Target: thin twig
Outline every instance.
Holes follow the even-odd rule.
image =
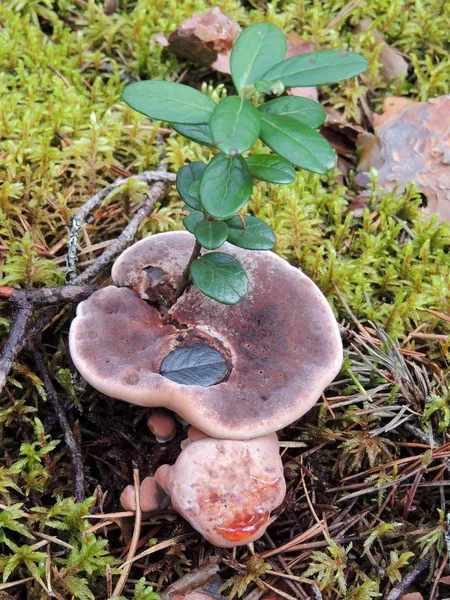
[[[432,443],[431,449],[438,448],[442,445],[436,440],[432,434],[428,434],[424,432],[419,428],[409,423],[404,423],[403,426],[407,430],[418,439],[428,446]],[[446,467],[448,473],[450,474],[450,459],[444,456],[442,459]]]
[[[321,593],[320,589],[316,583],[312,583],[311,586],[311,590],[314,600],[323,600],[323,597]]]
[[[185,291],[189,281],[190,275],[190,268],[192,264],[199,256],[202,248],[200,244],[196,241],[191,255],[181,278],[177,287],[174,298],[176,302]]]
[[[26,329],[30,322],[33,315],[33,309],[31,304],[25,299],[21,299],[18,303],[7,341],[4,345],[0,357],[0,393],[6,383],[6,379],[21,348],[21,342],[24,336]]]
[[[11,587],[25,583],[31,581],[35,579],[34,577],[28,577],[23,579],[12,582],[2,583],[0,583],[0,591],[2,591]]]
[[[83,272],[72,280],[72,284],[80,284],[85,283],[97,276],[112,260],[122,252],[129,243],[133,240],[142,221],[150,215],[154,208],[155,203],[162,198],[165,188],[165,182],[159,181],[151,186],[148,197],[132,219],[119,236],[96,260],[96,261]]]
[[[77,211],[72,218],[70,234],[69,235],[67,253],[67,270],[66,277],[68,282],[72,282],[76,277],[77,245],[80,232],[86,218],[92,210],[106,198],[111,192],[127,183],[132,178],[138,181],[149,183],[153,181],[162,182],[172,182],[176,180],[176,175],[161,168],[155,171],[146,171],[140,174],[120,179],[101,190],[84,203]],[[149,197],[158,195],[155,189]],[[83,282],[89,280],[84,277]],[[146,214],[141,218],[145,218]]]
[[[81,453],[70,426],[64,411],[60,404],[57,393],[50,378],[45,361],[41,353],[36,349],[31,349],[36,366],[37,372],[43,383],[48,399],[54,410],[59,423],[63,431],[65,441],[70,453],[74,476],[75,489],[74,490],[74,496],[78,502],[82,502],[85,498],[84,485],[84,471]]]
[[[214,557],[211,562],[204,564],[197,568],[192,570],[184,575],[179,579],[164,590],[161,594],[161,600],[169,600],[173,596],[183,596],[191,590],[202,589],[216,577],[219,570],[217,557]]]
[[[134,529],[129,551],[127,557],[127,559],[122,567],[123,570],[113,592],[113,598],[120,596],[126,583],[131,566],[131,562],[135,556],[140,536],[142,517],[142,513],[140,503],[140,481],[138,468],[134,466],[133,471],[133,475],[135,494],[136,511],[135,514],[135,522]]]
[[[392,589],[386,597],[385,600],[397,600],[405,591],[409,585],[415,581],[424,570],[428,567],[430,562],[429,559],[424,559],[418,563],[410,573],[409,573],[395,586]]]
[[[170,539],[159,543],[149,548],[133,558],[128,560],[123,563],[122,568],[126,567],[130,564],[158,551],[169,547],[179,543],[181,541],[191,536],[193,533],[188,533],[186,534],[181,534]]]
[[[363,0],[352,0],[346,4],[343,8],[328,24],[324,29],[332,29],[342,21],[343,19],[348,17],[349,15]]]

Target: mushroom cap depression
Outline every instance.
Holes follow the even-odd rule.
[[[159,485],[169,494],[173,507],[180,514],[211,543],[219,547],[232,547],[249,543],[261,537],[269,524],[270,512],[281,504],[285,496],[286,488],[276,433],[262,437],[243,441],[206,438],[190,443],[181,453],[173,466],[163,465],[156,471],[155,478]]]
[[[339,371],[342,361],[342,346],[337,324],[325,297],[309,278],[272,252],[258,252],[241,249],[226,243],[220,249],[239,260],[247,272],[249,282],[248,295],[234,306],[224,305],[205,296],[192,285],[164,316],[150,302],[160,304],[172,296],[194,247],[194,236],[186,232],[171,232],[149,237],[135,244],[123,253],[114,264],[112,276],[119,287],[110,286],[97,291],[80,304],[71,327],[69,341],[72,358],[78,370],[91,385],[103,393],[138,405],[169,408],[209,436],[230,439],[248,439],[274,432],[295,421],[311,408]],[[195,366],[195,352],[202,347],[207,349],[222,370],[218,383],[186,384],[176,382],[160,373],[163,360],[181,350],[185,353],[192,372],[202,370]]]

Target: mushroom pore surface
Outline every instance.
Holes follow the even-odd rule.
[[[293,422],[307,412],[338,373],[342,360],[342,346],[336,321],[325,298],[310,279],[273,253],[244,250],[225,243],[219,250],[237,258],[246,270],[249,280],[248,295],[235,306],[223,305],[203,295],[192,284],[164,317],[150,302],[161,305],[173,294],[193,249],[195,237],[186,232],[173,232],[151,236],[135,244],[123,253],[115,263],[112,271],[113,279],[119,287],[110,286],[97,292],[80,304],[70,331],[70,349],[75,365],[86,380],[103,393],[136,404],[171,409],[197,428],[214,437],[230,439],[247,439],[273,432]],[[228,373],[220,383],[207,387],[179,384],[160,374],[161,364],[170,353],[181,347],[190,348],[203,343],[221,353],[229,365]]]
[[[170,496],[173,507],[197,530],[211,543],[219,547],[231,547],[246,544],[259,538],[265,531],[269,522],[270,512],[281,504],[285,496],[286,488],[276,434],[271,434],[266,436],[245,441],[205,438],[190,443],[181,453],[173,466],[163,465],[155,472],[155,478],[158,483]]]

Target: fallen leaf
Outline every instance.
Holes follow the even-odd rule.
[[[292,31],[285,36],[287,41],[287,51],[284,58],[285,60],[292,57],[303,54],[308,53],[314,52],[315,48],[315,45],[301,37],[298,33]]]
[[[161,32],[155,36],[154,41],[161,44],[179,56],[202,65],[208,66],[214,63],[222,55],[228,55],[235,41],[241,32],[241,28],[238,23],[223,14],[217,6],[204,14],[194,16],[185,20],[181,25],[166,38]],[[228,64],[228,71],[222,71],[229,73],[229,61]],[[225,60],[225,69],[227,63]]]
[[[287,90],[287,94],[289,95],[308,98],[317,102],[318,100],[318,91],[316,87],[294,87],[296,88],[291,88]]]
[[[363,152],[357,170],[359,174],[355,182],[363,186],[363,180],[367,180],[367,174],[372,166],[378,169],[379,184],[387,191],[391,191],[398,185],[400,194],[407,183],[414,181],[417,187],[427,198],[426,214],[439,214],[439,222],[450,221],[450,95],[433,98],[427,102],[405,102],[401,99],[387,99],[385,103],[386,113],[381,116],[374,117],[375,136],[367,141],[367,135],[364,146],[362,137],[358,138],[358,144],[363,146]]]
[[[353,161],[355,156],[358,138],[364,131],[360,126],[347,122],[344,118],[342,113],[337,110],[326,107],[326,119],[324,124],[320,129],[320,133],[324,136],[334,149],[338,157],[337,168],[339,172],[338,179],[339,183],[344,183],[345,179],[349,174],[350,170],[354,170],[354,165]]]
[[[371,47],[372,50],[381,44],[380,51],[378,57],[380,64],[380,75],[387,84],[402,75],[406,75],[408,68],[408,64],[401,54],[397,50],[386,43],[380,33],[377,29],[371,29],[374,21],[370,18],[365,18],[356,26],[354,32],[360,34],[369,31],[374,41]]]
[[[399,600],[424,600],[422,594],[418,592],[411,592],[413,593],[408,593],[401,596],[400,596]]]

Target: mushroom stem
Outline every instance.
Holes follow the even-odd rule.
[[[174,303],[179,299],[186,289],[189,281],[190,275],[190,268],[192,263],[199,257],[201,250],[201,246],[196,240],[193,251],[190,257],[187,265],[180,280],[177,288],[175,294]]]

